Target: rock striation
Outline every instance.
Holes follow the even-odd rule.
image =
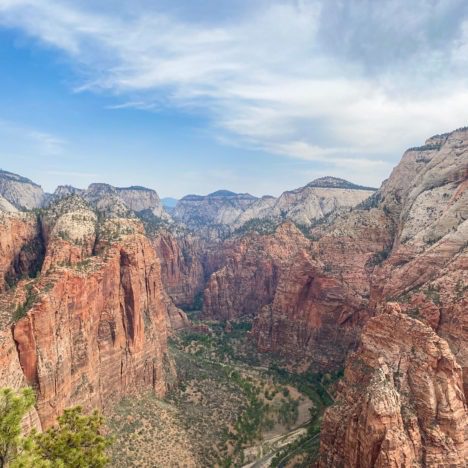
[[[256,198],[249,194],[238,194],[223,190],[215,192],[206,196],[189,195],[179,200],[173,212],[173,216],[188,227],[207,238],[213,239],[226,237],[233,233],[244,233],[254,230],[265,223],[276,226],[286,220],[290,220],[299,225],[309,226],[315,221],[340,208],[351,208],[360,203],[374,193],[376,189],[360,186],[341,179],[330,177],[323,177],[295,190],[285,192],[278,198],[266,195],[260,198]]]
[[[196,300],[204,290],[205,282],[204,245],[201,239],[195,237],[188,233],[178,236],[166,230],[160,230],[152,239],[153,244],[157,252],[161,262],[161,273],[164,287],[176,306],[184,308],[197,308]]]
[[[167,351],[167,337],[172,321],[180,311],[172,304],[162,285],[159,259],[139,219],[99,216],[80,196],[74,195],[63,199],[43,212],[39,222],[23,219],[17,220],[18,215],[5,215],[4,231],[17,233],[10,238],[0,234],[0,245],[9,255],[10,265],[39,230],[45,249],[40,275],[35,278],[19,280],[12,289],[6,289],[0,298],[4,360],[5,369],[14,369],[13,377],[2,372],[0,384],[19,386],[26,383],[36,389],[38,399],[37,412],[42,427],[49,427],[64,408],[77,404],[90,408],[100,408],[138,390],[152,390],[161,397],[175,377],[175,369]]]
[[[227,236],[230,232],[230,227],[244,210],[258,199],[250,194],[239,194],[225,190],[220,190],[205,196],[195,195],[187,195],[178,201],[173,211],[174,218],[185,225],[190,229],[197,232],[197,234],[209,239],[218,239]]]
[[[398,305],[389,303],[383,313],[369,320],[363,331],[359,348],[349,359],[336,403],[325,413],[321,437],[321,455],[318,466],[402,467],[418,466],[465,467],[467,448],[465,437],[467,408],[462,383],[462,371],[446,342],[429,327],[419,321],[402,314]]]

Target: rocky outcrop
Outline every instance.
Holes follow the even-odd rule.
[[[2,170],[0,170],[0,195],[18,210],[25,210],[42,207],[45,199],[45,195],[41,187],[30,180],[26,178],[13,173]]]
[[[13,213],[18,211],[11,203],[2,196],[0,196],[0,212]]]
[[[362,326],[372,314],[370,303],[370,278],[372,270],[369,266],[377,252],[384,250],[390,241],[387,220],[375,210],[365,213],[354,213],[351,218],[356,225],[365,218],[367,223],[359,229],[350,228],[350,220],[338,223],[317,241],[313,242],[296,257],[289,256],[289,263],[279,276],[279,280],[272,301],[266,305],[256,314],[252,334],[260,351],[279,354],[300,362],[308,363],[315,369],[325,371],[341,368],[348,351],[356,345]],[[297,231],[296,238],[288,236],[288,240],[291,245],[298,245],[301,234]]]
[[[3,293],[9,297],[0,297],[2,309],[10,305],[10,325],[3,323],[2,332],[9,340],[6,368],[16,368],[15,381],[2,372],[0,385],[21,386],[24,382],[36,389],[38,399],[37,411],[43,427],[49,427],[64,408],[77,404],[90,408],[100,408],[136,391],[148,389],[162,397],[175,375],[173,364],[167,353],[167,338],[169,323],[176,319],[178,311],[166,294],[162,286],[159,260],[140,222],[131,218],[108,218],[97,220],[96,213],[82,200],[76,197],[67,197],[42,216],[43,235],[46,251],[41,273],[36,279],[20,280],[15,289]]]
[[[394,227],[392,248],[375,258],[370,287],[370,303],[373,310],[380,310],[389,301],[397,301],[396,305],[388,306],[392,313],[379,315],[369,321],[362,336],[359,351],[349,359],[337,405],[328,411],[322,426],[321,466],[355,466],[359,459],[359,466],[465,466],[467,454],[465,430],[468,423],[465,400],[468,393],[467,334],[468,229],[467,224],[468,130],[463,129],[429,139],[423,147],[409,149],[373,201]]]
[[[322,429],[319,467],[343,466],[380,467],[438,466],[445,467],[464,467],[468,448],[465,439],[467,421],[467,408],[462,386],[462,372],[446,342],[424,324],[401,313],[397,304],[388,304],[384,313],[370,319],[362,334],[360,347],[349,359],[336,403],[325,414]]]

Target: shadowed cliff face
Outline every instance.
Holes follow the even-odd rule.
[[[196,298],[203,290],[205,283],[205,270],[204,259],[205,255],[203,242],[199,239],[190,235],[181,236],[177,237],[166,231],[162,231],[155,236],[153,243],[161,261],[161,272],[164,286],[167,292],[177,306],[188,308],[193,307]]]
[[[162,286],[159,260],[139,221],[132,219],[105,219],[97,222],[96,215],[80,199],[70,199],[42,215],[46,252],[40,276],[35,279],[24,279],[2,295],[3,345],[2,363],[11,373],[0,373],[0,385],[20,386],[25,383],[36,388],[38,398],[37,411],[43,428],[51,425],[64,408],[77,404],[90,408],[100,408],[126,395],[140,390],[151,389],[159,396],[163,395],[175,376],[175,370],[167,352],[167,338],[170,311],[175,309]],[[6,304],[14,305],[7,312]]]

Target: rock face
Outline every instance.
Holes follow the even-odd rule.
[[[426,325],[401,313],[397,304],[389,304],[385,312],[371,319],[364,329],[359,349],[350,357],[337,401],[325,414],[321,436],[321,456],[318,466],[323,467],[347,466],[376,467],[442,466],[465,467],[467,448],[465,437],[467,408],[462,386],[462,372],[446,342],[438,336]]]
[[[164,287],[176,306],[187,308],[193,308],[197,297],[203,291],[205,283],[205,269],[203,259],[203,245],[200,239],[198,239],[188,234],[181,236],[176,236],[169,232],[165,231],[160,231],[154,238],[153,243],[161,261],[161,271]]]
[[[169,218],[163,207],[158,195],[154,190],[139,186],[134,186],[121,188],[101,183],[92,183],[86,190],[77,188],[70,186],[59,186],[55,191],[52,197],[54,202],[62,198],[72,195],[78,195],[91,205],[107,215],[122,216],[127,216],[131,210],[136,213],[145,211],[149,211],[155,216],[162,218]]]
[[[18,214],[8,214],[0,213],[0,293],[4,292],[9,286],[14,284],[21,277],[36,273],[40,268],[44,252],[41,237],[41,227],[36,217],[32,214],[16,213]]]
[[[173,211],[174,218],[183,223],[190,229],[208,238],[216,238],[224,236],[230,232],[229,226],[232,225],[242,212],[258,199],[250,194],[238,194],[225,190],[221,190],[205,196],[195,195],[188,195],[179,200]]]
[[[370,284],[370,304],[374,311],[385,308],[388,301],[398,301],[392,308],[403,313],[380,315],[370,320],[364,331],[358,353],[350,358],[346,368],[346,377],[336,406],[329,411],[322,425],[321,466],[353,465],[356,460],[360,460],[360,466],[465,466],[467,417],[465,399],[468,392],[467,339],[468,229],[467,224],[468,130],[462,129],[429,139],[423,147],[409,149],[373,201],[377,207],[394,226],[392,248],[376,256]],[[368,377],[359,368],[363,361]]]
[[[41,218],[42,233],[46,250],[40,276],[36,279],[22,280],[0,297],[2,308],[4,345],[9,351],[2,358],[6,368],[14,369],[14,379],[2,372],[0,384],[19,386],[24,382],[36,388],[38,398],[37,411],[43,427],[49,427],[64,408],[77,404],[90,408],[99,408],[137,390],[151,389],[162,397],[176,374],[167,352],[167,340],[168,328],[178,311],[166,294],[162,286],[159,260],[139,220],[129,218],[103,218],[98,223],[96,213],[80,198],[72,195],[47,210]],[[0,235],[1,243],[9,248],[10,258],[15,258],[34,235],[37,224],[31,223],[17,228],[15,216],[4,229],[17,233],[11,237],[18,243]],[[14,305],[12,310],[5,310],[8,305]]]
[[[264,197],[253,204],[242,213],[235,222],[235,226],[239,227],[250,221],[256,219],[260,220],[265,219],[279,222],[288,219],[300,225],[309,226],[312,222],[325,216],[337,209],[354,207],[372,195],[376,189],[355,185],[345,180],[332,177],[324,177],[315,180],[305,186],[295,190],[285,192],[276,199],[272,197]]]
[[[26,178],[13,173],[2,170],[0,170],[0,195],[11,205],[7,205],[3,202],[4,207],[13,205],[16,209],[21,210],[37,208],[41,207],[45,200],[45,195],[41,187],[30,180]],[[3,211],[13,211],[10,209]]]
[[[257,198],[247,194],[239,194],[222,190],[206,196],[189,195],[181,199],[177,204],[173,213],[174,217],[185,224],[188,228],[196,231],[209,238],[223,237],[235,232],[242,232],[251,230],[264,222],[277,225],[286,220],[290,220],[301,225],[308,226],[315,220],[319,219],[337,209],[354,207],[374,193],[376,189],[356,185],[341,179],[330,177],[324,177],[296,190],[284,192],[280,197],[265,196]]]
[[[0,212],[4,212],[11,213],[19,211],[7,200],[4,197],[0,196]]]
[[[205,293],[204,313],[211,318],[230,319],[243,314],[253,317],[252,335],[260,350],[281,354],[291,361],[304,361],[315,370],[329,371],[341,367],[348,353],[360,345],[358,354],[348,362],[346,383],[352,389],[342,391],[337,408],[333,408],[323,423],[322,466],[463,466],[465,437],[463,431],[467,424],[464,392],[468,389],[467,355],[468,247],[468,129],[459,130],[427,140],[424,146],[408,150],[389,178],[377,192],[348,212],[336,210],[306,231],[309,241],[297,230],[282,227],[271,234],[234,239],[225,243],[226,257],[209,281]],[[391,301],[397,302],[401,313],[396,317],[378,313]],[[369,380],[349,368],[362,360],[366,357]],[[394,383],[397,363],[403,375],[401,383]],[[366,346],[373,340],[374,356],[367,359],[369,352]],[[415,409],[406,421],[404,413],[413,404]],[[360,346],[361,329],[365,328]]]

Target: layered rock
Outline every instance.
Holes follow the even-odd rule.
[[[167,353],[168,326],[179,312],[163,290],[159,260],[140,222],[131,218],[108,218],[97,221],[96,213],[77,197],[69,197],[47,211],[42,218],[46,253],[40,277],[33,280],[22,280],[0,300],[3,309],[12,305],[10,312],[11,331],[5,321],[2,327],[8,349],[5,366],[16,370],[15,382],[3,372],[0,385],[12,385],[16,387],[26,383],[36,389],[38,399],[37,410],[43,427],[49,427],[64,408],[77,404],[90,408],[100,408],[115,401],[122,396],[144,389],[152,390],[162,397],[175,375],[173,365]],[[2,317],[6,317],[7,310],[3,310]]]
[[[287,219],[304,226],[308,226],[317,220],[340,208],[351,208],[362,202],[374,193],[376,189],[360,186],[339,178],[329,177],[324,177],[315,180],[303,187],[290,191],[286,191],[276,199],[272,197],[264,197],[253,204],[244,211],[233,224],[238,227],[255,219],[266,219],[276,221]]]
[[[322,426],[321,466],[354,465],[359,459],[359,466],[465,466],[467,416],[464,396],[468,394],[467,350],[468,330],[466,317],[468,273],[467,224],[468,131],[463,129],[429,139],[424,146],[408,150],[400,163],[378,193],[375,204],[394,225],[393,247],[381,255],[372,273],[370,291],[372,308],[379,311],[388,300],[399,302],[390,309],[399,311],[390,315],[384,314],[370,320],[362,336],[360,350],[348,362],[338,404],[329,411]]]
[[[397,304],[389,304],[383,313],[369,320],[362,334],[360,347],[349,359],[336,403],[325,414],[321,432],[320,467],[344,466],[379,467],[442,466],[465,467],[467,452],[465,437],[467,418],[467,408],[462,385],[462,372],[447,343],[424,324],[401,313]]]
[[[222,238],[234,233],[242,233],[254,230],[259,224],[266,223],[276,226],[286,220],[290,220],[299,225],[308,226],[314,221],[323,217],[337,209],[354,207],[374,193],[376,189],[356,185],[342,179],[331,177],[325,177],[313,181],[304,187],[285,192],[278,198],[266,195],[260,198],[253,197],[249,194],[238,194],[223,190],[205,196],[189,195],[178,201],[173,213],[174,217],[191,229],[208,238]]]
[[[46,197],[41,187],[30,180],[26,178],[10,172],[2,170],[0,170],[0,195],[18,210],[24,210],[42,207]]]
[[[279,354],[300,362],[307,363],[317,370],[327,371],[336,370],[342,366],[348,351],[356,345],[362,326],[372,314],[370,303],[370,279],[372,271],[372,263],[376,253],[385,250],[391,241],[388,231],[390,227],[386,219],[376,210],[363,213],[354,213],[346,220],[340,220],[317,241],[310,243],[310,247],[301,253],[301,257],[292,257],[287,267],[281,274],[272,302],[261,309],[254,320],[253,335],[260,351]],[[289,237],[290,244],[298,245],[298,240]],[[364,219],[366,224],[356,229]]]

